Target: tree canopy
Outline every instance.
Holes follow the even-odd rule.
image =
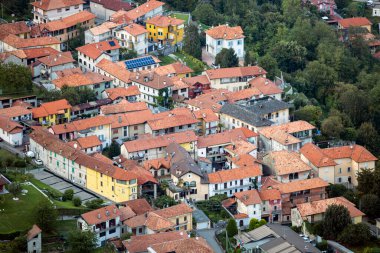
[[[215,60],[215,64],[220,66],[221,68],[236,67],[238,66],[239,62],[238,58],[233,48],[229,48],[229,49],[224,48],[216,55]]]
[[[337,205],[333,204],[328,207],[325,212],[323,222],[323,234],[324,239],[326,239],[335,240],[337,237],[343,230],[347,225],[351,224],[351,219],[350,214],[347,208],[342,205]]]

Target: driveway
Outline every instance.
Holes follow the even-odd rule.
[[[289,243],[294,245],[296,248],[302,252],[319,253],[321,253],[321,251],[309,243],[305,242],[302,237],[301,237],[289,227],[287,226],[283,226],[279,224],[266,224],[279,235],[289,242]]]
[[[205,47],[203,47],[202,50],[202,61],[206,63],[209,66],[211,66],[214,62],[215,59],[214,58],[211,54],[207,52]]]
[[[220,246],[216,240],[215,233],[216,229],[205,229],[203,230],[196,230],[196,233],[200,236],[204,238],[212,248],[215,253],[223,253],[225,252]]]
[[[63,193],[68,189],[72,189],[74,192],[74,197],[78,197],[84,202],[98,198],[97,196],[93,194],[83,190],[83,189],[57,176],[52,173],[41,168],[42,169],[31,170],[29,173],[33,174],[36,179]]]

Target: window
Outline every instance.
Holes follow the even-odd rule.
[[[179,125],[179,129],[183,129],[183,128],[182,124],[180,127]]]
[[[188,128],[192,127],[191,126],[191,124],[188,124]]]
[[[347,172],[350,172],[351,170],[351,168],[349,166],[347,169]]]
[[[340,168],[339,167],[338,173],[341,174],[342,173],[342,169]]]
[[[184,221],[187,221],[187,216],[184,216]]]
[[[68,11],[70,10],[70,7],[66,7],[65,10]]]
[[[75,5],[75,9],[79,9],[79,5]]]
[[[231,47],[232,47],[232,41],[230,41],[229,43],[228,41],[228,46]]]
[[[242,40],[238,40],[237,43],[239,45],[243,44],[242,43]]]
[[[58,13],[62,12],[62,9],[60,8],[58,9],[57,10]]]
[[[114,186],[111,187],[112,191],[114,191]]]
[[[176,218],[176,225],[179,225],[179,218]]]
[[[221,41],[219,39],[217,42],[217,45],[221,45]]]
[[[103,182],[101,180],[100,185],[102,188],[103,186]]]
[[[218,184],[215,184],[215,190],[218,190]]]
[[[109,234],[112,234],[116,232],[116,229],[114,228],[109,230]]]
[[[224,183],[224,189],[228,188],[227,187],[227,183]]]
[[[134,130],[138,130],[138,126],[134,126]]]

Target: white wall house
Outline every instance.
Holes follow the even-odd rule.
[[[119,26],[118,24],[111,22],[105,22],[100,25],[89,29],[85,31],[85,44],[88,44],[108,40],[112,38],[112,31]]]
[[[13,146],[18,146],[22,145],[23,141],[23,127],[19,124],[11,120],[6,116],[0,116],[0,138],[2,139],[9,144]]]
[[[120,238],[121,232],[121,219],[120,221],[121,214],[120,210],[114,205],[104,207],[82,214],[80,218],[78,218],[77,223],[78,228],[82,231],[90,231],[95,233],[97,240],[97,246],[100,247],[105,245],[107,240],[113,238]]]
[[[33,12],[33,22],[38,23],[46,23],[50,21],[57,20],[70,16],[79,12],[83,11],[83,5],[84,1],[82,0],[63,1],[49,0],[41,0],[39,1],[35,1],[31,3],[33,7],[32,14]]]
[[[210,29],[206,31],[206,51],[214,57],[224,48],[233,48],[238,58],[243,58],[245,53],[244,50],[244,37],[242,28],[239,26],[235,27],[231,27],[227,25],[221,25]]]
[[[119,42],[120,46],[129,50],[132,50],[136,52],[138,56],[139,56],[147,54],[148,50],[148,31],[142,26],[138,24],[131,24],[113,32],[114,34],[114,38],[116,38]]]

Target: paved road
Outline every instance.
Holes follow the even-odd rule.
[[[321,251],[315,247],[310,244],[305,242],[302,237],[301,237],[289,227],[287,226],[283,226],[279,224],[267,224],[270,228],[274,230],[277,234],[281,236],[285,239],[288,240],[289,243],[293,244],[296,248],[302,252],[321,253]]]
[[[92,194],[69,182],[64,180],[61,178],[45,170],[41,169],[37,169],[35,170],[31,170],[30,173],[33,174],[36,179],[42,182],[63,193],[65,191],[71,188],[74,192],[74,196],[79,198],[84,202],[98,198],[98,197],[93,194]]]
[[[223,253],[225,252],[220,246],[216,240],[215,235],[215,229],[206,229],[202,230],[197,230],[196,233],[200,236],[204,238],[212,248],[213,249],[215,253]]]

